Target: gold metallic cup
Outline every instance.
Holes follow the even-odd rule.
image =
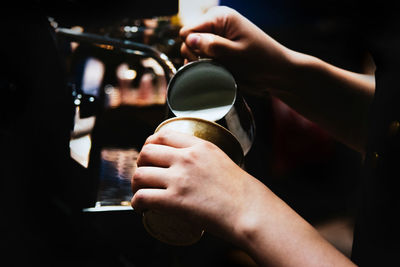
[[[255,127],[251,111],[244,100],[238,93],[236,81],[230,72],[221,65],[210,59],[203,59],[187,64],[179,69],[168,83],[167,102],[170,112],[175,116],[161,123],[155,131],[162,129],[170,129],[175,131],[193,135],[213,143],[223,151],[237,164],[242,168],[244,163],[244,156],[249,150],[254,139]],[[143,224],[150,235],[165,243],[173,245],[190,245],[200,240],[204,232],[203,228],[194,222],[168,214],[152,210],[144,212],[143,219]]]
[[[155,131],[156,132],[162,129],[170,129],[179,132],[193,135],[215,144],[223,151],[237,164],[241,166],[244,160],[244,154],[241,146],[238,140],[225,128],[216,123],[203,119],[188,117],[175,117],[162,122]],[[156,211],[149,210],[143,213],[143,224],[150,235],[159,240],[165,243],[172,245],[184,246],[193,244],[200,240],[204,232],[202,228],[189,221]]]

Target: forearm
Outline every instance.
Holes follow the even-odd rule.
[[[249,205],[247,211],[240,214],[240,219],[236,221],[235,234],[236,242],[250,254],[260,266],[353,266],[353,263],[319,235],[319,233],[308,223],[267,188],[263,186],[256,185],[258,193],[253,195],[254,202]]]
[[[365,133],[368,109],[374,93],[374,81],[362,75],[343,70],[335,67],[314,57],[293,51],[280,44],[234,10],[225,7],[220,7],[210,10],[200,23],[194,26],[183,28],[180,33],[185,41],[180,49],[184,56],[192,60],[196,60],[198,56],[214,58],[229,67],[237,80],[241,90],[256,94],[261,94],[267,91],[278,97],[300,113],[319,124],[342,142],[363,153],[366,138]]]
[[[291,51],[288,57],[291,63],[289,70],[284,77],[277,81],[275,87],[278,89],[271,92],[303,115],[315,122],[328,131],[337,139],[360,152],[364,152],[369,107],[374,95],[375,85],[374,78],[371,76],[355,73],[338,68],[314,57]]]

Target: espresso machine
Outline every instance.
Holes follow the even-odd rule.
[[[57,41],[64,47],[69,85],[72,95],[72,105],[75,111],[75,116],[70,142],[71,156],[76,164],[74,170],[75,180],[79,180],[81,205],[81,209],[79,221],[82,238],[81,243],[87,261],[97,266],[205,266],[230,266],[235,249],[225,242],[206,233],[198,243],[188,246],[175,246],[161,242],[149,234],[144,227],[142,215],[134,212],[130,206],[131,192],[130,179],[135,171],[137,156],[147,137],[152,134],[160,123],[172,116],[167,100],[167,86],[183,63],[180,53],[181,40],[179,36],[178,1],[152,1],[121,1],[117,6],[94,8],[92,4],[75,2],[62,11],[49,9],[49,22],[55,29]]]
[[[136,167],[137,156],[146,139],[167,115],[166,96],[167,84],[182,61],[179,57],[179,23],[176,17],[178,10],[178,0],[160,1],[118,1],[112,4],[92,1],[66,1],[62,8],[56,8],[49,4],[44,5],[50,24],[54,29],[61,53],[66,62],[68,85],[72,95],[72,106],[75,112],[70,141],[71,157],[74,161],[73,170],[73,178],[76,194],[81,210],[76,221],[82,261],[89,266],[172,266],[173,254],[170,248],[155,240],[147,234],[142,224],[141,216],[133,211],[130,205],[131,192],[130,180]]]

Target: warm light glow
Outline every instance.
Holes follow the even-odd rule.
[[[179,3],[179,16],[180,20],[183,25],[190,24],[191,24],[195,21],[210,8],[219,4],[219,0],[180,0]]]
[[[122,63],[117,69],[117,77],[122,80],[132,80],[136,78],[137,74],[136,70],[130,69],[127,63]]]
[[[162,67],[160,65],[155,59],[151,58],[145,58],[147,59],[143,59],[142,62],[141,62],[144,67],[148,68],[152,68],[157,75],[162,76],[164,75],[164,71]],[[165,54],[161,54],[161,58],[163,55]]]
[[[137,74],[137,72],[136,71],[132,69],[127,69],[129,70],[125,70],[123,75],[125,79],[132,80],[136,78]]]
[[[90,57],[92,58],[88,58],[85,64],[85,68],[82,83],[82,89],[84,93],[92,95],[98,95],[98,91],[102,83],[105,71],[105,66],[103,62],[96,58]],[[78,98],[82,98],[80,97],[78,96]]]
[[[77,162],[83,166],[83,167],[88,168],[89,161],[89,157],[90,149],[92,144],[91,142],[91,138],[90,134],[87,134],[83,136],[75,139],[71,139],[70,142],[70,156]]]

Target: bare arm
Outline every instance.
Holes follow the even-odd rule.
[[[183,27],[181,34],[185,41],[182,47],[182,52],[190,61],[199,56],[215,58],[230,68],[238,80],[240,88],[255,94],[262,94],[268,92],[278,97],[297,111],[326,129],[337,139],[360,152],[364,152],[367,117],[368,109],[373,97],[375,85],[373,78],[338,68],[312,56],[296,52],[280,44],[236,12],[230,9],[220,7],[211,10],[202,20],[195,25]]]
[[[138,159],[138,168],[135,173],[132,182],[133,193],[132,206],[138,211],[149,209],[155,209],[186,218],[190,218],[204,226],[206,230],[232,242],[243,248],[262,266],[353,266],[350,260],[338,251],[319,235],[317,231],[280,199],[262,183],[247,173],[229,159],[230,158],[214,145],[199,138],[170,131],[160,131],[148,139]]]
[[[237,232],[241,242],[238,242],[256,261],[261,266],[354,266],[352,262],[323,239],[318,232],[275,195],[267,189],[261,197],[263,197],[264,206],[250,211],[259,214],[247,214]]]
[[[247,173],[229,159],[230,158],[214,145],[198,138],[169,131],[161,131],[148,138],[138,158],[138,167],[132,180],[133,199],[132,206],[137,210],[155,209],[195,220],[203,225],[206,230],[229,240],[243,248],[262,266],[354,266],[352,262],[321,237],[317,231],[262,183]],[[311,56],[295,52],[281,45],[236,12],[227,8],[217,8],[211,10],[203,19],[195,25],[183,27],[181,35],[185,41],[181,49],[183,55],[190,60],[195,60],[199,56],[215,58],[230,69],[239,83],[240,88],[256,94],[270,93],[280,98],[298,111],[327,129],[336,137],[357,150],[363,151],[367,114],[374,90],[374,82],[365,76],[337,68]]]
[[[298,53],[291,51],[293,64],[293,68],[286,77],[288,81],[281,90],[274,90],[270,92],[275,95],[292,107],[300,113],[312,120],[328,131],[336,138],[350,147],[364,154],[366,138],[368,114],[369,108],[372,101],[375,89],[375,81],[373,76],[355,73],[338,68],[314,57]]]

